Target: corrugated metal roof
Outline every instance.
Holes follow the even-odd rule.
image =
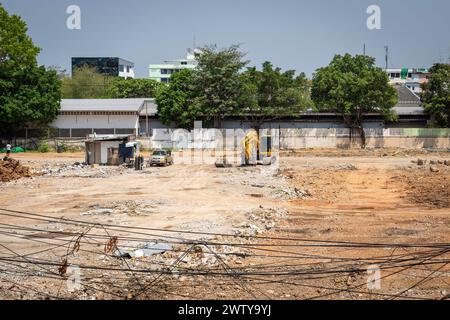
[[[146,116],[146,115],[150,116],[154,116],[157,115],[158,111],[157,105],[154,99],[149,99],[147,100],[146,100],[144,105],[140,113],[141,116]]]
[[[144,106],[146,101],[151,101],[154,99],[135,98],[137,99],[63,99],[61,102],[61,107],[60,111],[107,111],[116,112],[120,111],[135,112],[140,112]]]
[[[417,115],[424,114],[424,110],[422,106],[420,98],[414,93],[404,85],[398,85],[394,87],[397,89],[398,97],[398,102],[394,109],[398,115]]]
[[[395,86],[396,90],[397,90],[399,103],[406,103],[404,102],[412,103],[416,103],[420,104],[420,102],[421,102],[419,97],[409,89],[403,85],[399,85]]]

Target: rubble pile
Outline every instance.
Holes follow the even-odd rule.
[[[440,167],[442,167],[442,169],[445,169],[445,167],[450,167],[450,160],[442,159],[435,159],[429,161],[429,170],[434,173],[437,173],[441,171]],[[410,161],[413,162],[411,163],[417,164],[418,167],[424,169],[428,168],[427,164],[428,164],[427,160],[419,158],[419,159]]]
[[[274,198],[281,200],[297,200],[307,198],[312,196],[312,195],[308,189],[302,189],[295,187],[286,187],[288,188],[284,188],[276,189],[273,193]]]
[[[286,215],[286,211],[282,209],[278,208],[267,208],[260,206],[259,208],[246,213],[246,217],[249,221],[235,227],[239,228],[234,232],[235,235],[240,236],[252,236],[259,235],[266,231],[273,229],[277,223],[281,219]]]
[[[87,211],[81,213],[82,216],[105,215],[125,214],[130,216],[134,216],[149,215],[155,213],[158,206],[167,205],[167,202],[163,200],[127,200],[123,201],[115,201],[107,205],[94,204],[89,206]]]
[[[119,174],[120,175],[124,173],[127,169],[123,166],[113,167],[102,167],[94,165],[89,165],[85,163],[76,162],[72,164],[64,163],[51,164],[47,164],[41,169],[36,171],[39,174],[45,176],[67,177],[80,178],[107,178],[111,176]]]
[[[429,162],[420,159],[414,162],[418,165],[413,167],[408,170],[404,170],[401,174],[391,178],[391,181],[405,186],[406,190],[404,197],[413,203],[436,208],[450,208],[450,160],[432,160]]]
[[[15,160],[10,158],[5,160],[0,160],[0,181],[3,182],[7,182],[20,179],[24,177],[29,177],[33,176],[29,168],[25,166],[22,166],[18,160]]]
[[[44,168],[39,171],[42,175],[46,175],[48,176],[60,174],[68,171],[81,170],[88,167],[87,163],[83,163],[75,162],[74,164],[70,165],[65,163],[63,164],[57,164],[57,165],[53,167],[49,165],[45,166],[45,168]]]

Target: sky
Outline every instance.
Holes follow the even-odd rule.
[[[187,48],[193,47],[194,39],[197,46],[215,44],[220,48],[239,43],[251,65],[259,66],[267,60],[284,70],[292,69],[310,76],[316,69],[328,64],[335,54],[362,54],[365,42],[367,54],[376,58],[377,64],[384,67],[385,55],[384,47],[389,45],[389,68],[410,67],[428,67],[437,62],[448,62],[450,57],[450,1],[446,0],[224,0],[35,0],[0,0],[8,12],[19,15],[28,24],[29,34],[42,50],[39,56],[39,63],[48,66],[59,66],[70,71],[71,56],[99,56],[120,57],[134,62],[137,77],[148,77],[148,64],[158,64],[165,60],[185,58]],[[69,5],[78,5],[81,10],[81,30],[69,30],[65,24],[69,16],[66,12]],[[381,29],[369,30],[367,26],[367,8],[371,5],[379,5],[381,12]]]

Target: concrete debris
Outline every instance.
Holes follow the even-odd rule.
[[[355,165],[351,164],[339,164],[341,165],[337,165],[334,167],[338,170],[358,170],[358,169]]]
[[[305,189],[301,189],[294,187],[295,188],[289,187],[286,188],[278,189],[274,191],[275,198],[283,200],[291,200],[302,199],[307,198],[312,196],[309,190]]]
[[[109,215],[114,213],[114,210],[110,209],[96,209],[81,213],[82,216],[97,215]]]
[[[430,165],[430,171],[433,172],[439,172],[439,170],[436,166],[432,165],[431,167]]]
[[[277,160],[277,158],[273,156],[274,157],[264,157],[262,160],[262,165],[267,166],[269,166],[275,164]]]
[[[220,158],[216,160],[215,165],[218,168],[228,168],[232,167],[232,164],[229,163],[226,158]]]
[[[150,243],[146,243],[139,247],[135,250],[131,250],[117,249],[113,254],[114,257],[127,259],[149,257],[155,255],[161,254],[166,252],[172,250],[172,245],[165,243],[160,243],[152,242]]]
[[[424,160],[419,158],[417,161],[417,164],[420,166],[422,166],[426,164],[427,160]]]
[[[246,213],[246,216],[249,221],[248,223],[243,223],[239,225],[235,225],[234,227],[237,228],[234,232],[235,235],[240,236],[252,236],[259,235],[268,230],[273,229],[278,221],[284,217],[286,213],[283,209],[275,208],[265,208],[261,206],[259,208]]]
[[[265,186],[265,184],[259,183],[255,183],[251,184],[252,187],[259,188],[264,188]]]
[[[142,216],[149,215],[155,213],[158,206],[164,206],[168,205],[167,201],[160,199],[158,200],[135,200],[115,201],[110,204],[103,206],[96,204],[89,206],[89,210],[85,212],[81,213],[81,215],[111,215],[115,214],[120,215],[125,214],[131,216]]]

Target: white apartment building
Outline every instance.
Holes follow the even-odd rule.
[[[172,74],[176,73],[183,69],[192,69],[196,68],[197,64],[195,58],[195,54],[199,52],[198,49],[192,50],[188,48],[186,59],[182,59],[168,60],[161,64],[149,64],[149,78],[163,83],[169,83]]]
[[[401,68],[397,69],[387,69],[386,71],[389,77],[391,84],[396,85],[400,84],[405,86],[418,95],[421,91],[421,84],[427,82],[429,78],[430,74],[429,70],[424,68]]]

